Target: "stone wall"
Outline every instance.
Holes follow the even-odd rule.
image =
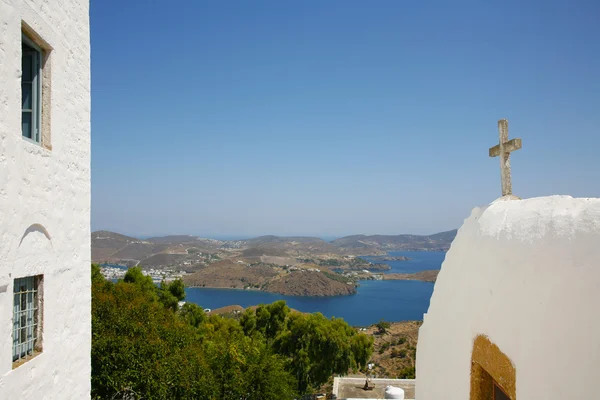
[[[503,386],[504,391],[517,399],[534,399],[597,398],[597,378],[600,374],[600,315],[597,308],[600,302],[600,199],[575,199],[565,195],[521,200],[497,201],[485,208],[475,209],[460,229],[444,261],[434,289],[429,309],[419,333],[416,370],[416,398],[420,400],[455,399],[474,399],[471,387],[471,371],[477,371],[480,366]],[[474,340],[479,337],[490,341],[487,350],[478,349]],[[478,361],[478,353],[489,355]],[[472,361],[482,364],[473,368]]]
[[[90,290],[90,69],[89,4],[88,0],[0,0],[0,159],[0,337],[4,338],[0,350],[0,398],[45,399],[90,398],[91,301]],[[49,84],[52,88],[51,99],[44,99],[44,111],[51,115],[43,124],[50,124],[51,146],[47,137],[43,146],[23,139],[21,133],[21,34],[24,24],[51,47],[51,68],[44,72],[44,87]],[[12,364],[12,334],[13,282],[15,278],[44,274],[43,333],[43,352],[14,370]]]

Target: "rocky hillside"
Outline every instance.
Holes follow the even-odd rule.
[[[422,251],[447,251],[456,234],[456,230],[426,236],[412,235],[357,235],[340,238],[330,242],[314,237],[293,237],[263,236],[246,240],[224,241],[188,235],[175,235],[151,238],[143,240],[107,231],[97,231],[92,233],[92,262],[120,262],[118,260],[137,261],[144,267],[165,267],[165,264],[153,264],[163,259],[152,257],[159,254],[175,254],[186,255],[201,253],[219,254],[220,258],[230,256],[255,257],[268,256],[297,258],[313,257],[328,258],[352,255],[384,255],[390,251],[399,250]],[[200,261],[197,257],[179,257],[181,263],[169,266],[176,267],[185,261],[190,261],[184,265],[192,265]]]
[[[334,254],[340,254],[340,249],[336,246],[322,239],[313,237],[283,237],[268,235],[241,241],[247,249],[264,249],[266,255],[280,255],[283,253],[290,255],[311,255]]]
[[[108,231],[96,231],[91,234],[92,261],[98,261],[111,258],[116,253],[130,245],[140,244],[142,241],[138,239],[131,237]]]
[[[183,276],[186,286],[195,287],[229,288],[242,289],[254,289],[259,290],[270,281],[279,275],[280,271],[270,266],[260,265],[250,267],[243,263],[239,263],[228,260],[222,260],[203,267],[194,273]]]
[[[447,251],[452,241],[456,235],[457,230],[454,230],[425,236],[417,235],[359,235],[349,236],[337,239],[330,243],[342,250],[353,251],[358,255],[366,255],[375,250],[380,252],[397,251]]]
[[[310,271],[295,271],[291,273],[270,281],[264,288],[265,291],[287,295],[306,296],[331,296],[355,294],[356,290],[354,284],[348,284],[338,280],[333,280],[322,272]]]
[[[377,327],[373,325],[367,328],[362,332],[374,337],[374,352],[370,361],[375,364],[373,372],[379,377],[384,378],[406,378],[411,379],[415,377],[415,372],[416,350],[418,338],[418,330],[423,321],[406,321],[404,322],[392,322],[386,333],[380,333]]]
[[[226,288],[267,291],[287,295],[310,296],[329,296],[355,294],[356,290],[353,284],[348,285],[345,278],[330,271],[322,272],[316,268],[295,268],[291,270],[286,267],[281,267],[270,264],[247,264],[242,262],[227,260],[222,260],[203,267],[195,272],[184,276],[184,283],[189,287]]]

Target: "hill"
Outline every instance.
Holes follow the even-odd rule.
[[[157,237],[152,237],[147,239],[147,241],[155,243],[170,244],[176,244],[193,242],[200,238],[190,235],[167,235],[169,236]]]
[[[391,269],[388,265],[380,263],[369,263],[357,255],[383,255],[382,260],[401,260],[386,253],[396,250],[443,251],[448,249],[457,231],[443,232],[427,236],[411,235],[361,235],[349,236],[329,242],[315,237],[296,237],[264,236],[243,240],[224,241],[188,235],[172,235],[141,240],[136,238],[107,231],[92,232],[92,262],[99,263],[107,262],[130,266],[138,265],[145,270],[175,271],[189,275],[185,278],[189,285],[211,287],[262,290],[291,295],[308,295],[325,296],[355,293],[354,284],[347,284],[359,278],[350,271],[370,271]],[[429,281],[435,280],[434,273],[409,275],[403,274],[387,275],[382,279],[417,279]]]
[[[98,261],[101,260],[110,259],[112,255],[123,249],[129,245],[142,243],[142,241],[136,238],[131,237],[108,231],[95,231],[97,232],[92,232],[91,237],[92,260]]]
[[[265,291],[287,295],[306,296],[333,296],[355,294],[356,290],[354,284],[349,285],[341,281],[342,279],[336,280],[332,279],[322,272],[303,270],[299,270],[273,280],[263,287]]]
[[[239,241],[247,248],[259,248],[266,249],[264,255],[271,255],[282,256],[286,254],[295,256],[304,255],[340,254],[340,249],[333,244],[322,239],[314,237],[282,237],[270,235]]]
[[[418,339],[418,331],[422,321],[405,321],[403,322],[392,322],[390,327],[385,334],[379,333],[376,325],[369,326],[363,333],[373,337],[375,350],[370,361],[375,364],[373,373],[381,377],[407,379],[414,379],[415,373],[416,350]]]
[[[271,279],[278,275],[278,271],[275,268],[267,266],[255,266],[249,267],[244,264],[239,263],[228,260],[222,260],[206,266],[193,273],[184,276],[185,286],[196,287],[227,288],[243,289],[248,288],[253,288],[257,289],[268,283]]]
[[[183,277],[186,286],[191,287],[225,288],[253,290],[257,290],[287,295],[310,296],[330,296],[354,294],[356,290],[353,282],[348,278],[324,269],[322,273],[318,268],[297,268],[293,269],[260,263],[248,265],[242,262],[223,260],[211,264]],[[347,280],[353,284],[348,285]]]
[[[353,251],[360,255],[368,254],[369,251],[376,250],[383,252],[404,250],[405,251],[447,251],[456,234],[455,230],[429,235],[411,235],[407,234],[403,235],[360,235],[348,236],[334,240],[330,243],[342,250]]]

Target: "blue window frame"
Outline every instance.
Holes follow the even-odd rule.
[[[41,136],[41,93],[42,87],[41,83],[42,77],[42,66],[43,54],[41,48],[32,41],[27,36],[22,35],[22,76],[21,80],[22,96],[22,136],[40,144]]]
[[[13,362],[24,361],[33,356],[41,350],[41,328],[40,324],[41,316],[41,305],[40,290],[42,279],[42,275],[14,279],[14,293],[13,313],[13,353]]]

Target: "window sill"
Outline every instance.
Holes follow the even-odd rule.
[[[21,138],[27,142],[38,146],[42,147],[40,142],[38,142],[25,136],[21,135]]]
[[[41,351],[34,350],[31,355],[29,355],[12,363],[12,368],[13,370],[25,364],[35,358],[43,352]]]
[[[44,146],[42,143],[33,140],[21,135],[22,140],[26,143],[31,146],[28,151],[33,152],[37,152],[40,154],[45,155],[49,155],[52,153],[51,149],[53,148]]]

